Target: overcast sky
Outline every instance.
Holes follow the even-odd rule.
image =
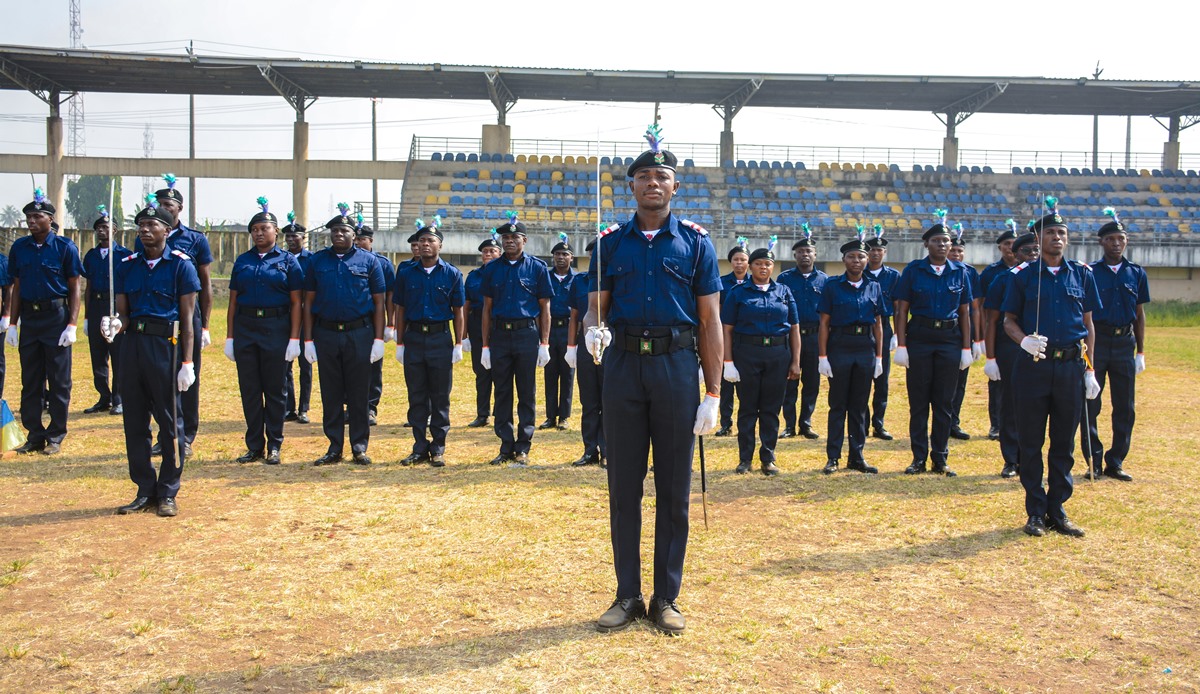
[[[163,5],[127,0],[81,0],[84,48],[181,54],[190,39],[200,55],[293,57],[313,59],[563,68],[911,75],[1015,76],[1073,78],[1091,74],[1099,60],[1106,79],[1200,81],[1194,59],[1195,3],[1173,2],[1120,6],[1121,13],[1105,11],[1099,3],[1013,1],[1005,3],[883,2],[627,3],[546,3],[270,0],[221,0]],[[751,103],[733,122],[737,144],[911,148],[940,150],[945,127],[929,113],[755,109]],[[187,97],[86,94],[86,154],[105,156],[142,156],[145,125],[151,124],[155,156],[187,156]],[[293,112],[280,98],[197,97],[197,157],[290,158]],[[514,138],[638,141],[653,113],[653,105],[519,101],[507,117]],[[413,136],[479,138],[482,124],[495,122],[495,110],[486,102],[387,100],[378,105],[380,159],[406,159]],[[958,126],[961,149],[1091,151],[1092,118],[979,115]],[[370,104],[368,99],[320,99],[309,110],[311,158],[370,159]],[[203,181],[197,183],[200,218],[244,220],[253,214],[255,197],[267,194],[275,211],[291,207],[290,181]],[[40,0],[34,23],[26,2],[0,0],[3,17],[25,19],[0,23],[0,43],[52,47],[69,46],[68,0]],[[0,91],[0,152],[44,153],[46,105],[26,92]],[[723,123],[708,105],[663,106],[663,130],[669,143],[716,143]],[[309,202],[313,220],[322,218],[337,200],[370,200],[370,181],[312,181]],[[1132,127],[1134,152],[1161,154],[1166,131],[1150,118],[1136,118]],[[32,197],[28,176],[0,173],[0,204],[22,205]],[[1125,151],[1125,118],[1102,118],[1100,151]],[[380,199],[399,201],[400,183],[381,181]],[[1185,130],[1181,138],[1184,157],[1197,151],[1195,132]],[[142,186],[142,178],[125,180],[127,209]]]

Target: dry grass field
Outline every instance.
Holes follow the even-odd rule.
[[[868,442],[867,458],[882,474],[823,476],[824,442],[793,439],[779,445],[781,477],[737,476],[734,439],[709,440],[709,530],[702,526],[697,466],[690,544],[680,605],[689,621],[683,638],[666,638],[642,625],[612,636],[596,633],[592,622],[611,603],[614,587],[603,472],[566,465],[580,454],[577,411],[568,431],[535,434],[532,469],[500,469],[485,464],[498,450],[492,432],[462,427],[474,415],[469,363],[458,366],[446,469],[402,468],[395,463],[411,449],[401,371],[388,351],[381,423],[371,434],[372,467],[313,468],[309,462],[325,451],[316,402],[311,425],[287,424],[283,466],[237,465],[244,444],[234,368],[220,353],[221,333],[205,355],[201,431],[195,460],[184,469],[179,517],[115,516],[112,509],[132,498],[118,417],[80,414],[94,399],[83,341],[77,346],[70,432],[59,457],[4,457],[0,470],[0,691],[192,692],[277,691],[910,691],[1014,692],[1195,691],[1200,688],[1200,486],[1196,483],[1200,449],[1200,328],[1152,329],[1129,470],[1136,482],[1079,480],[1067,512],[1089,532],[1084,539],[1026,537],[1020,483],[999,478],[998,445],[986,440],[983,369],[973,368],[964,425],[976,438],[952,444],[951,463],[959,478],[907,477],[908,441]],[[897,435],[907,430],[902,368],[894,370],[889,427]],[[20,389],[16,351],[9,349],[8,399],[15,404]],[[651,522],[643,552],[648,589]],[[653,484],[648,480],[645,511],[653,514]],[[823,400],[814,420],[824,432]]]

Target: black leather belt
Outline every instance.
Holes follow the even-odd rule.
[[[38,312],[54,310],[66,306],[66,299],[59,297],[57,298],[43,299],[31,301],[22,301],[21,307],[23,311],[27,309],[33,312]]]
[[[449,321],[431,322],[408,321],[405,325],[405,333],[410,331],[425,334],[437,334],[444,333],[449,331]]]
[[[530,318],[512,319],[503,319],[493,318],[493,324],[495,329],[509,331],[522,330],[534,325],[534,319]]]
[[[799,324],[798,327],[802,336],[819,334],[819,325],[814,323],[812,324]]]
[[[290,311],[290,307],[286,306],[278,307],[258,307],[242,305],[237,305],[237,315],[255,318],[272,318],[287,315]]]
[[[1071,345],[1071,346],[1052,348],[1048,347],[1045,351],[1045,358],[1050,360],[1059,361],[1073,361],[1079,359],[1081,352],[1078,345]]]
[[[564,318],[558,317],[552,317],[551,326],[556,328],[563,327],[567,327],[569,323],[569,317]]]
[[[851,324],[853,325],[839,326],[836,329],[840,334],[857,336],[868,335],[872,334],[873,324]]]
[[[684,349],[695,349],[694,331],[691,327],[674,330],[670,328],[654,327],[641,328],[627,327],[622,331],[618,330],[611,346],[624,351],[632,352],[639,355],[654,356],[671,353]]]
[[[757,346],[778,346],[786,344],[788,336],[786,335],[771,336],[749,335],[733,333],[733,344]]]
[[[1095,322],[1094,326],[1096,334],[1104,336],[1115,337],[1127,336],[1133,333],[1133,328],[1132,324],[1117,326],[1110,324]]]
[[[132,332],[139,333],[152,336],[165,337],[169,338],[173,336],[172,322],[162,319],[146,317],[136,317],[131,319],[131,323],[128,329]]]
[[[316,325],[323,328],[340,332],[356,329],[367,325],[372,322],[372,316],[368,315],[360,318],[346,321],[333,321],[324,319],[319,317],[314,318]]]
[[[948,319],[933,319],[922,316],[914,316],[909,317],[909,324],[925,328],[947,330],[958,327],[958,321],[956,318]]]
[[[107,292],[92,291],[94,292],[89,292],[89,295],[92,300],[103,300],[108,299],[109,293]]]

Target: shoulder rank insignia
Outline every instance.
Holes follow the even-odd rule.
[[[192,257],[185,253],[179,250],[172,250],[171,254],[174,256],[185,260],[192,261]]]
[[[706,229],[690,220],[684,219],[680,219],[679,222],[684,225],[690,228],[698,233],[703,236],[707,236],[709,233]]]
[[[600,232],[598,236],[602,237],[606,236],[618,230],[622,227],[622,223],[614,223]]]
[[[128,262],[136,258],[140,255],[138,252],[134,252],[127,256],[121,259],[121,262]]]
[[[1028,267],[1028,262],[1022,262],[1010,269],[1009,268],[1009,272],[1013,274],[1018,274],[1022,270]]]

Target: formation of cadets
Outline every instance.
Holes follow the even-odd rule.
[[[285,421],[307,422],[317,361],[326,452],[313,464],[370,464],[369,442],[382,392],[382,363],[389,340],[404,371],[413,444],[401,465],[446,465],[453,367],[469,352],[475,381],[473,429],[492,425],[500,447],[491,464],[528,467],[535,429],[565,429],[578,379],[582,452],[572,464],[607,470],[617,598],[596,625],[611,632],[647,617],[665,633],[682,633],[685,621],[675,602],[682,581],[695,436],[732,434],[736,393],[737,471],[779,475],[779,439],[821,437],[812,420],[823,379],[828,390],[824,474],[846,470],[877,474],[866,458],[867,435],[891,441],[886,421],[890,364],[906,368],[912,460],[904,473],[953,476],[948,439],[970,437],[958,424],[969,367],[986,357],[990,438],[999,441],[1002,478],[1019,477],[1026,493],[1026,534],[1085,533],[1064,512],[1073,488],[1075,433],[1081,430],[1086,474],[1130,481],[1124,466],[1134,425],[1135,376],[1144,369],[1146,272],[1123,256],[1129,239],[1116,211],[1098,233],[1102,257],[1089,266],[1065,258],[1069,230],[1052,197],[1023,234],[1014,222],[995,240],[1001,257],[979,274],[963,260],[962,226],[947,224],[944,210],[921,237],[927,254],[898,272],[884,264],[888,243],[881,228],[862,229],[839,248],[845,272],[831,277],[815,267],[817,244],[807,227],[790,249],[796,266],[775,276],[776,242],[751,250],[743,238],[726,254],[733,271],[722,278],[707,230],[671,212],[676,162],[653,125],[646,137],[652,146],[626,172],[638,209],[629,221],[603,229],[587,247],[589,272],[572,270],[575,251],[562,234],[549,264],[526,253],[527,229],[515,212],[478,245],[481,265],[466,276],[442,258],[441,220],[419,221],[408,241],[414,257],[396,266],[372,250],[373,230],[343,204],[325,225],[328,247],[308,252],[305,228],[290,215],[282,229],[264,197],[247,225],[252,248],[237,258],[231,274],[224,355],[235,362],[246,427],[244,463],[280,464]],[[97,401],[83,412],[121,415],[135,499],[117,513],[151,510],[173,517],[183,469],[199,432],[200,357],[209,343],[211,253],[205,236],[178,221],[185,202],[171,175],[137,215],[134,250],[113,244],[107,210],[95,220],[96,247],[81,260],[75,243],[56,233],[55,209],[39,189],[24,210],[29,231],[0,259],[0,329],[21,360],[20,419],[29,436],[20,453],[57,454],[67,431],[71,356],[82,297]],[[654,591],[647,605],[640,584],[641,501],[648,470],[655,483]],[[1096,430],[1106,384],[1110,393],[1113,440],[1106,449]],[[545,372],[544,420],[536,428],[535,370]],[[151,443],[150,418],[160,433]],[[0,395],[5,365],[0,351]]]

